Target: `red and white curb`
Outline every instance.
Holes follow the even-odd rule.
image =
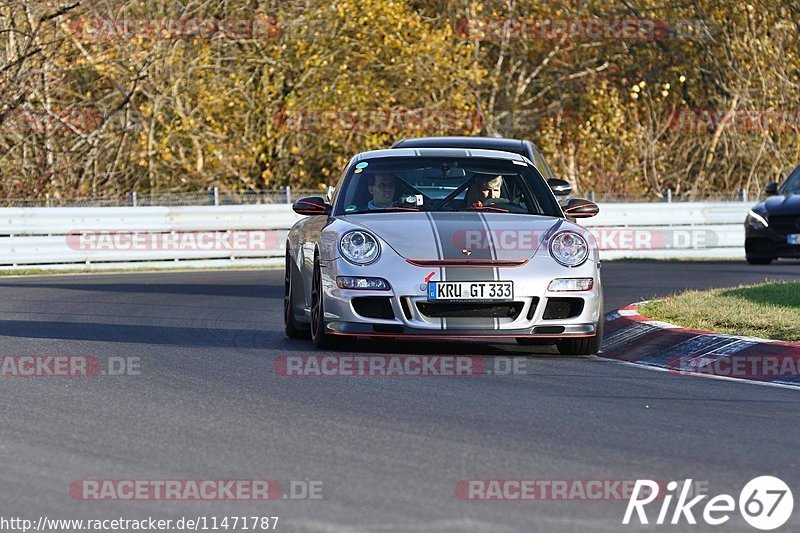
[[[694,330],[654,320],[640,314],[636,303],[606,314],[605,332],[600,357],[609,358],[631,364],[667,371],[677,376],[704,377],[752,382],[760,384],[794,388],[800,388],[800,344]]]

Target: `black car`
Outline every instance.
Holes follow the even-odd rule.
[[[391,148],[452,148],[498,150],[518,154],[526,157],[536,166],[540,173],[546,180],[554,194],[559,197],[560,203],[565,204],[572,190],[571,186],[567,181],[555,178],[554,174],[545,159],[539,147],[530,141],[504,138],[482,137],[454,137],[428,137],[403,139],[394,143]]]
[[[745,249],[747,261],[751,264],[769,264],[773,260],[779,258],[800,258],[800,166],[798,166],[781,185],[771,182],[766,185],[767,198],[753,207],[748,214],[745,223]]]

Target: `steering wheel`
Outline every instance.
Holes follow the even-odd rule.
[[[517,204],[513,203],[507,198],[489,198],[491,199],[482,200],[481,202],[484,207],[494,207],[506,210],[513,213],[528,213],[527,209]]]

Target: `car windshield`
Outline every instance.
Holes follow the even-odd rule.
[[[797,167],[787,179],[785,183],[783,184],[782,189],[782,194],[800,194],[800,167]]]
[[[523,162],[500,159],[471,157],[458,158],[426,157],[387,157],[363,161],[354,165],[344,178],[341,191],[337,196],[334,215],[349,214],[426,211],[476,211],[530,214],[562,217],[562,212],[546,183],[535,168]]]

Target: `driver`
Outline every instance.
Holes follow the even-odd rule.
[[[503,184],[503,180],[502,176],[498,176],[491,178],[477,178],[469,188],[465,197],[465,207],[471,207],[475,206],[479,201],[482,205],[489,200],[500,198],[501,188]]]
[[[374,210],[383,209],[391,207],[395,207],[397,203],[394,199],[396,185],[395,178],[392,174],[381,173],[377,173],[369,177],[368,186],[368,190],[372,198],[367,205],[367,210]]]

